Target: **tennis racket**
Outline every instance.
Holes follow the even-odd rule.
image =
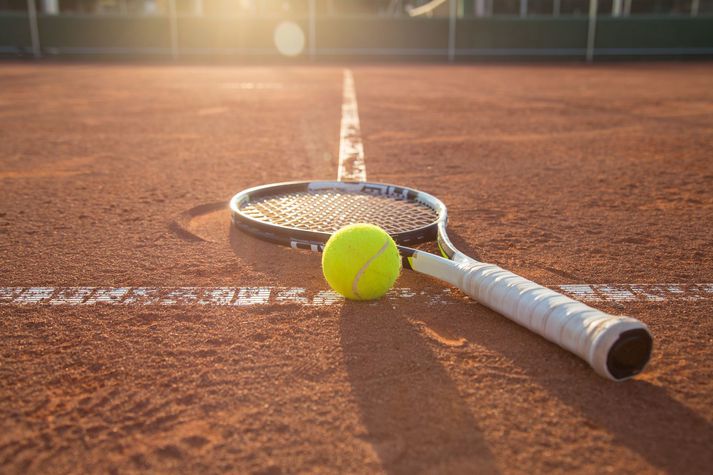
[[[404,267],[449,283],[484,305],[579,356],[590,364],[598,374],[615,381],[628,379],[643,370],[650,357],[653,339],[646,325],[633,318],[607,314],[492,264],[476,261],[457,250],[446,235],[447,207],[432,195],[410,188],[385,184],[357,182],[313,181],[274,184],[247,189],[235,195],[230,202],[232,222],[239,230],[261,239],[299,249],[321,251],[332,233],[346,225],[356,223],[370,223],[380,226],[392,236],[399,247]],[[436,241],[443,257],[410,247],[427,241]]]

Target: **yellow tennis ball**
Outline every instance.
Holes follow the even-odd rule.
[[[393,285],[400,273],[401,267],[401,258],[395,243],[386,231],[377,226],[369,224],[352,224],[342,228],[331,236],[324,248],[322,258],[322,267],[324,276],[332,289],[349,299],[356,300],[370,300],[382,297]]]

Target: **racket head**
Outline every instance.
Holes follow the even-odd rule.
[[[236,194],[230,201],[232,221],[237,228],[260,239],[301,249],[320,251],[331,235],[343,226],[358,223],[368,223],[377,225],[385,229],[399,246],[410,246],[438,239],[439,226],[445,227],[447,216],[446,206],[432,195],[410,188],[388,184],[365,182],[313,181],[301,181],[271,184],[247,189]]]

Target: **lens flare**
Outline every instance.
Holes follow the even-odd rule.
[[[293,22],[288,21],[284,21],[277,26],[274,32],[274,43],[280,53],[285,56],[297,56],[303,52],[305,44],[305,35],[300,26]]]

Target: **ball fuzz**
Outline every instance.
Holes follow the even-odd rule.
[[[401,268],[401,258],[395,243],[386,231],[377,226],[369,224],[353,224],[344,227],[332,235],[325,245],[322,257],[322,267],[324,276],[332,289],[349,299],[356,300],[370,300],[382,297],[391,287],[399,275]]]

